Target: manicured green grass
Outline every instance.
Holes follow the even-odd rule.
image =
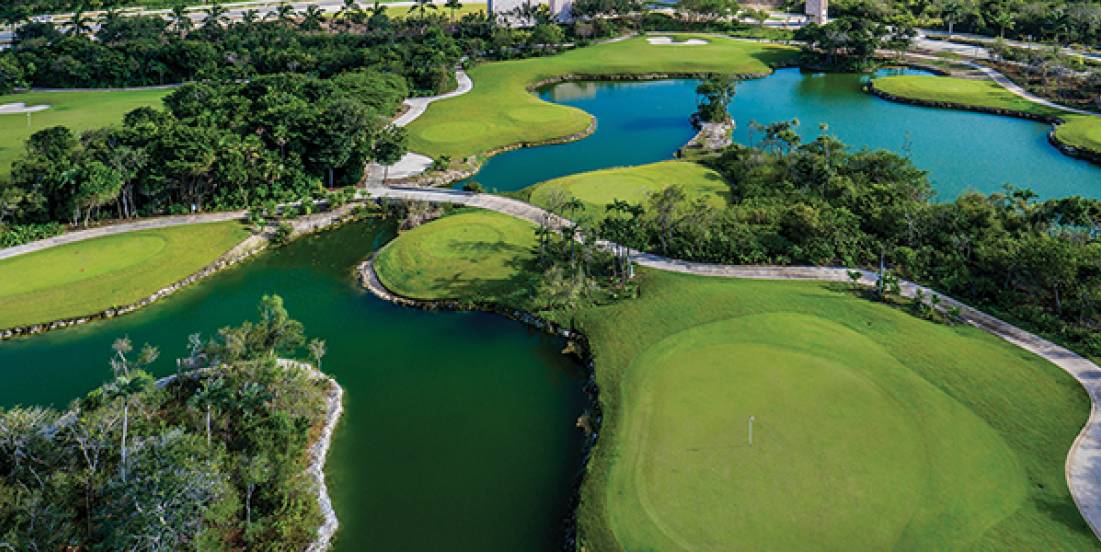
[[[247,237],[248,232],[239,222],[227,222],[178,226],[162,229],[146,230],[111,236],[65,245],[0,261],[0,329],[82,316],[135,302],[201,269]]]
[[[581,200],[585,209],[583,215],[595,219],[602,218],[607,204],[619,199],[634,204],[645,204],[651,194],[673,185],[680,185],[689,197],[705,197],[717,207],[725,206],[730,190],[718,172],[695,163],[680,161],[666,161],[641,166],[607,169],[571,175],[537,184],[530,188],[530,202],[546,208],[549,199],[563,190],[571,196]]]
[[[876,89],[899,97],[923,101],[945,102],[969,106],[976,106],[1016,111],[1048,117],[1058,117],[1064,121],[1055,131],[1056,138],[1066,144],[1101,154],[1101,117],[1073,114],[1033,103],[1006,90],[995,82],[948,77],[907,75],[877,78],[874,82]]]
[[[378,252],[375,267],[380,280],[388,289],[401,295],[422,299],[459,299],[504,302],[521,299],[516,295],[525,289],[524,265],[531,257],[531,249],[535,244],[534,225],[496,212],[476,210],[464,210],[406,232]]]
[[[675,34],[678,39],[699,38],[710,43],[698,46],[653,46],[641,37],[574,50],[555,56],[485,64],[472,69],[470,73],[475,89],[464,95],[431,104],[424,115],[409,125],[410,149],[434,157],[445,154],[457,159],[513,144],[539,142],[583,132],[590,125],[590,116],[579,109],[545,102],[527,91],[527,87],[544,80],[565,75],[596,77],[621,74],[674,73],[705,73],[758,74],[768,72],[770,65],[793,59],[797,51],[785,47],[708,36]]]
[[[472,4],[463,3],[462,8],[456,9],[453,16],[457,19],[464,15],[485,12],[487,8],[487,4],[483,3],[470,3]],[[396,18],[403,18],[409,15],[411,7],[407,6],[396,6],[387,8],[386,12],[389,17]],[[438,5],[436,10],[429,9],[428,13],[433,14],[438,13],[450,18],[452,15],[452,11],[442,5]],[[394,2],[400,0],[390,0]]]
[[[605,422],[583,486],[579,533],[588,550],[867,549],[1085,549],[1097,545],[1070,498],[1063,472],[1066,453],[1089,412],[1088,398],[1075,381],[1057,367],[970,326],[939,325],[913,317],[902,310],[860,298],[838,284],[756,281],[698,277],[643,270],[640,298],[580,310],[574,317],[592,347]],[[387,248],[435,253],[391,258],[383,282],[397,282],[406,274],[429,274],[401,292],[420,297],[454,296],[462,287],[475,297],[500,296],[507,282],[520,277],[500,253],[530,246],[527,228],[508,234],[455,236],[461,221],[444,219],[403,235]],[[493,248],[485,278],[474,255],[445,252],[479,250],[488,242]],[[756,416],[753,446],[747,443],[747,417]]]
[[[28,119],[26,114],[0,114],[0,179],[6,179],[10,173],[12,161],[22,154],[25,140],[36,131],[55,126],[66,126],[76,133],[81,131],[120,123],[127,112],[143,106],[159,106],[162,98],[171,90],[156,89],[152,90],[73,92],[40,92],[22,93],[0,96],[0,104],[23,102],[28,105],[51,105],[49,109],[31,114],[31,126],[27,125]]]

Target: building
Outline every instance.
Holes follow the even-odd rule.
[[[808,21],[812,23],[823,24],[827,23],[828,19],[828,0],[806,0],[805,11]]]
[[[573,0],[488,0],[488,12],[492,15],[504,15],[512,26],[520,26],[531,25],[520,18],[512,16],[516,10],[525,6],[537,7],[544,4],[559,22],[568,22],[572,20],[572,8]]]

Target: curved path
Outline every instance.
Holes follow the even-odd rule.
[[[959,316],[965,322],[1039,356],[1061,368],[1075,378],[1087,392],[1091,401],[1091,412],[1087,422],[1068,453],[1065,470],[1071,494],[1081,513],[1097,537],[1101,539],[1101,406],[1101,368],[1089,360],[1067,349],[922,285],[903,280],[900,284],[902,296],[910,298],[917,297],[919,293],[928,299],[935,296],[940,300],[939,310],[959,309]],[[850,282],[849,269],[842,267],[724,265],[683,261],[628,249],[631,261],[643,267],[701,276],[769,280],[794,280]],[[499,196],[451,190],[405,187],[371,186],[366,191],[370,197],[455,204],[486,209],[557,229],[572,224],[569,220],[525,202]],[[874,286],[878,276],[872,271],[860,270],[860,284]],[[600,245],[607,249],[623,247],[603,240]]]
[[[201,223],[219,222],[244,219],[247,214],[246,210],[189,215],[157,217],[110,225],[71,232],[9,248],[0,249],[0,259],[4,259],[38,251],[61,245],[112,235],[135,231]]]

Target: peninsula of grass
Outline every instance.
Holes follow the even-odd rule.
[[[238,221],[177,226],[120,234],[55,247],[37,252],[0,260],[0,327],[4,329],[79,317],[134,303],[204,268],[248,236],[248,231]]]
[[[1069,494],[1064,473],[1066,454],[1090,411],[1089,399],[1073,378],[1052,364],[972,327],[940,325],[911,316],[903,310],[861,298],[840,284],[721,279],[640,270],[640,297],[571,313],[592,349],[604,420],[581,492],[579,538],[588,550],[865,549],[1093,549],[1097,544]],[[403,294],[425,298],[456,295],[449,283],[459,279],[474,297],[503,296],[503,282],[520,278],[514,270],[486,269],[485,289],[476,258],[439,253],[393,257],[377,266],[385,284],[398,282],[408,274],[429,274]],[[456,237],[456,222],[445,218],[398,237],[389,247],[402,251],[480,249],[492,243],[491,268],[509,265],[499,252],[527,249],[528,229],[504,235]],[[755,416],[752,446],[746,424]]]
[[[392,292],[408,297],[429,300],[457,299],[475,302],[492,302],[504,304],[522,303],[528,276],[524,269],[536,242],[533,224],[505,215],[484,210],[462,210],[406,232],[380,250],[375,259],[375,268],[381,282]]]
[[[24,103],[29,106],[40,105],[50,105],[48,109],[30,114],[29,122],[27,114],[0,114],[0,180],[8,179],[13,161],[22,154],[25,141],[35,132],[54,126],[65,126],[77,133],[82,131],[120,123],[127,112],[140,107],[161,105],[161,99],[171,91],[163,89],[144,89],[146,90],[104,91],[30,92],[0,96],[0,105],[10,103]]]
[[[574,217],[588,217],[594,220],[603,218],[606,206],[616,200],[621,200],[631,204],[645,204],[651,194],[673,185],[681,186],[689,197],[705,197],[717,207],[725,206],[730,190],[721,176],[715,171],[693,162],[677,161],[666,161],[639,166],[607,169],[566,176],[534,185],[529,190],[529,202],[545,208],[553,198],[564,193],[581,201],[585,211]]]
[[[591,125],[591,117],[579,109],[542,101],[528,90],[540,82],[566,77],[584,78],[635,77],[713,73],[760,75],[770,71],[770,66],[795,61],[798,51],[789,47],[703,35],[673,34],[678,41],[693,38],[708,41],[704,46],[652,45],[642,37],[587,47],[552,56],[483,64],[469,71],[475,86],[470,93],[430,104],[425,114],[409,125],[410,150],[434,157],[448,155],[457,160],[514,145],[540,143],[583,133]]]
[[[1063,122],[1056,127],[1054,135],[1059,142],[1101,156],[1101,116],[1080,115],[1037,104],[1014,94],[992,81],[964,79],[951,77],[920,75],[905,75],[876,78],[872,83],[875,90],[901,99],[930,104],[940,103],[967,108],[975,108],[1027,114],[1043,118],[1057,119]]]

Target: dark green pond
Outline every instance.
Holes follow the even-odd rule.
[[[820,123],[828,124],[829,132],[854,147],[881,148],[909,154],[918,167],[927,170],[940,200],[951,200],[969,188],[987,193],[1001,190],[1006,183],[1030,188],[1043,198],[1079,195],[1101,199],[1101,167],[1063,155],[1047,142],[1048,125],[1026,120],[962,111],[917,107],[882,100],[862,91],[861,85],[868,77],[855,74],[802,72],[797,69],[782,69],[769,77],[741,82],[730,110],[737,125],[733,138],[744,145],[752,140],[749,121],[769,123],[794,117],[800,119],[800,132],[806,141],[818,136]],[[491,158],[474,178],[488,189],[517,190],[550,178],[598,168],[634,165],[667,159],[694,134],[687,119],[695,107],[695,80],[677,80],[656,82],[624,83],[583,82],[554,85],[539,92],[543,99],[581,108],[598,118],[597,132],[578,142],[508,152]],[[878,74],[923,74],[914,70],[882,70]]]
[[[126,333],[137,343],[150,342],[161,347],[160,375],[173,371],[171,358],[183,356],[187,334],[200,330],[205,334],[252,316],[263,293],[281,293],[292,315],[304,322],[308,333],[327,339],[329,352],[322,366],[345,387],[345,410],[327,466],[327,478],[341,524],[337,542],[339,550],[431,551],[558,550],[562,541],[562,521],[570,512],[573,482],[581,466],[582,435],[573,425],[585,407],[580,367],[559,353],[564,343],[498,316],[475,313],[428,312],[391,306],[360,290],[351,269],[393,234],[388,226],[377,223],[357,223],[301,241],[214,277],[130,316],[17,341],[0,342],[0,405],[47,404],[62,406],[107,379],[111,340]]]

